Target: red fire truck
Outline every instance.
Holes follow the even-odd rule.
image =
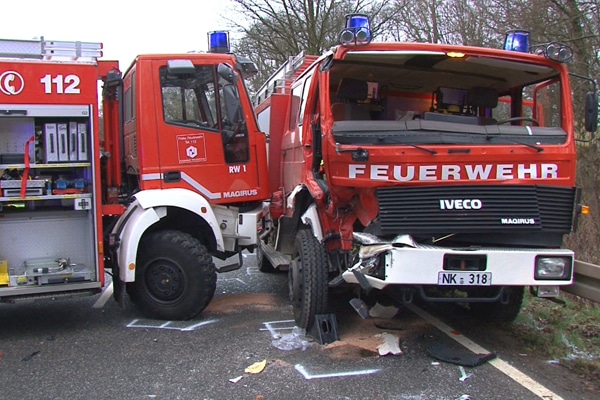
[[[244,79],[257,71],[254,63],[229,53],[228,32],[210,32],[210,53],[139,55],[122,76],[116,61],[98,61],[102,51],[100,43],[0,40],[0,166],[3,172],[0,187],[0,302],[13,302],[99,293],[105,285],[105,270],[111,270],[115,298],[123,302],[125,292],[147,316],[163,319],[188,319],[200,313],[212,299],[216,284],[216,273],[239,268],[242,260],[216,269],[212,256],[225,260],[257,244],[256,226],[263,213],[263,200],[268,198],[265,135],[258,131]]]
[[[513,320],[520,310],[525,286],[539,297],[557,297],[560,286],[572,284],[574,251],[561,248],[563,236],[571,232],[585,208],[580,203],[580,191],[575,186],[576,156],[575,129],[569,72],[565,63],[572,55],[571,48],[559,43],[530,46],[528,31],[509,32],[504,50],[439,44],[373,42],[367,15],[349,14],[338,46],[318,57],[300,54],[281,66],[256,94],[254,105],[260,127],[269,134],[270,214],[263,219],[258,253],[261,270],[286,269],[296,324],[310,330],[316,316],[329,313],[328,302],[332,287],[346,283],[361,293],[384,293],[407,303],[418,297],[430,301],[468,303],[473,313],[494,320]],[[597,122],[596,88],[587,95],[585,129],[595,131]],[[358,312],[368,309],[362,301],[351,302]]]

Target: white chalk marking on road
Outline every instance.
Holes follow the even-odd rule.
[[[376,373],[380,371],[380,369],[371,369],[352,371],[339,372],[335,372],[323,374],[316,374],[314,375],[308,372],[305,367],[299,364],[295,364],[295,369],[304,376],[305,379],[309,380],[314,379],[318,379],[338,377],[354,376],[359,375],[366,375]]]
[[[280,331],[292,331],[295,326],[295,320],[283,320],[279,321],[262,322],[265,327],[258,329],[264,331],[269,331],[271,337],[277,339],[281,337]],[[284,325],[282,326],[276,326],[278,325]]]
[[[499,358],[495,358],[487,362],[515,381],[541,398],[547,400],[564,400],[560,396],[554,393],[533,379],[509,364]],[[406,307],[419,316],[436,327],[445,334],[476,354],[487,354],[491,352],[489,351],[474,342],[463,335],[458,333],[452,328],[420,308],[412,304],[407,304]]]
[[[237,281],[245,285],[249,285],[246,282],[239,278],[219,278],[219,281]]]
[[[94,302],[93,308],[102,308],[111,296],[112,296],[113,292],[113,283],[111,282],[104,290],[101,295],[95,303]]]
[[[253,267],[247,267],[246,270],[246,274],[248,275],[259,274],[260,272],[259,268],[255,266],[251,266]]]
[[[191,331],[195,330],[200,327],[206,325],[216,322],[218,320],[209,320],[194,324],[190,325],[181,326],[177,326],[177,324],[182,324],[182,321],[165,321],[145,320],[135,319],[125,327],[132,328],[140,328],[163,329],[175,330],[184,331]]]

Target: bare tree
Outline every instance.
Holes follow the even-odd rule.
[[[307,54],[318,55],[338,42],[340,32],[344,26],[346,13],[366,13],[374,18],[381,15],[383,20],[372,27],[375,36],[384,24],[386,16],[382,11],[386,9],[386,1],[380,0],[232,0],[236,7],[234,14],[228,20],[232,27],[243,36],[235,45],[235,52],[248,57],[258,64],[260,74],[250,83],[254,88],[259,87],[276,68],[293,56],[303,51]]]

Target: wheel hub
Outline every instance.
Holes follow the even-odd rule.
[[[162,263],[158,264],[153,264],[148,270],[146,277],[146,282],[150,293],[158,299],[165,301],[171,301],[176,299],[182,294],[184,285],[183,284],[184,281],[180,269],[172,265]]]

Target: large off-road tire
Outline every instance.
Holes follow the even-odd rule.
[[[315,315],[327,313],[328,309],[328,259],[326,249],[313,235],[308,229],[299,230],[295,239],[296,253],[293,259],[288,272],[288,284],[290,299],[292,303],[295,322],[298,327],[310,330],[315,320]]]
[[[140,245],[137,259],[136,278],[134,283],[129,289],[131,299],[144,315],[151,318],[169,320],[187,320],[199,314],[210,303],[216,288],[216,270],[211,256],[200,242],[189,234],[177,231],[159,231],[151,234],[143,239]]]
[[[256,248],[256,255],[258,267],[260,272],[267,273],[272,273],[276,270],[275,269],[269,260],[264,254],[261,245],[264,246],[268,245],[267,244],[261,243],[259,243]]]
[[[491,303],[487,302],[481,302],[469,303],[469,309],[476,317],[490,322],[511,322],[515,320],[519,313],[522,306],[524,292],[524,288],[515,286],[516,287],[505,287],[508,297],[508,301],[505,305],[501,301]],[[481,293],[476,294],[480,295]]]

